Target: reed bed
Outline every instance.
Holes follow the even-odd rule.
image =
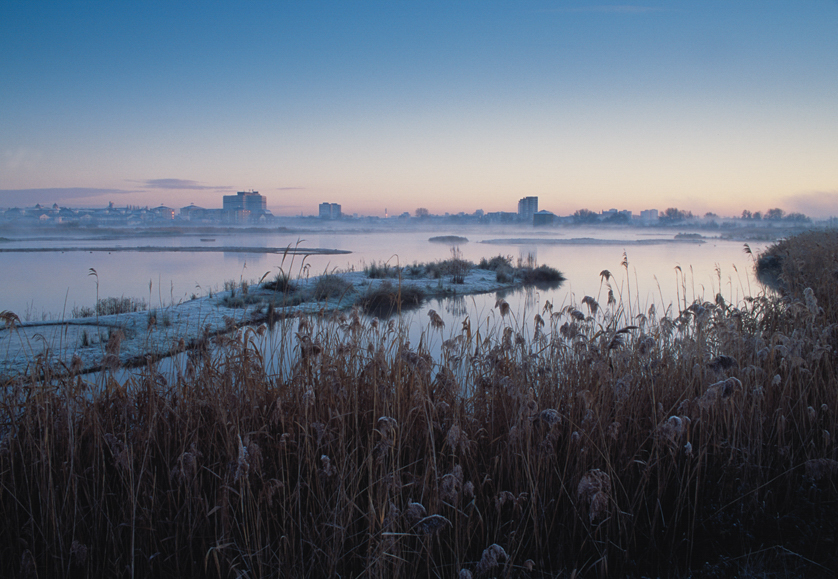
[[[838,565],[838,458],[832,433],[836,432],[836,312],[803,287],[801,297],[762,295],[739,304],[697,301],[680,310],[632,312],[619,301],[600,304],[591,297],[556,311],[549,302],[530,320],[517,320],[500,299],[494,321],[446,330],[433,318],[421,345],[409,344],[398,323],[365,318],[357,311],[282,319],[274,327],[244,328],[193,351],[176,377],[167,379],[153,363],[121,383],[107,370],[96,383],[74,374],[54,378],[46,366],[3,386],[0,450],[0,576],[428,577],[829,576]],[[441,355],[435,360],[423,344],[441,342]]]

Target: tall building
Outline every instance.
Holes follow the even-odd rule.
[[[258,191],[243,191],[233,195],[227,195],[223,196],[223,211],[243,211],[258,212],[266,210],[266,197],[259,194]]]
[[[243,191],[233,195],[227,195],[223,196],[223,207],[222,212],[225,221],[236,223],[244,223],[257,220],[261,217],[269,214],[266,208],[266,197],[261,195],[256,191]]]
[[[534,214],[538,212],[538,196],[531,196],[520,199],[518,203],[518,216],[520,221],[532,221]]]
[[[341,205],[336,203],[332,203],[324,202],[319,205],[319,217],[323,219],[339,219],[341,216]]]

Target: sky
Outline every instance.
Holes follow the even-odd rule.
[[[341,203],[344,214],[391,215],[424,207],[433,212],[516,211],[519,197],[538,195],[539,207],[564,216],[578,210],[669,208],[732,215],[776,207],[817,217],[838,215],[838,0],[605,3],[535,0],[498,2],[485,0],[320,2],[144,1],[126,2],[6,0],[0,4],[0,208],[54,203],[72,207],[150,205],[220,207],[222,194],[258,189],[276,215],[316,214],[319,202]]]

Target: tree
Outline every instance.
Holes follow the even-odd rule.
[[[778,208],[774,208],[768,210],[765,215],[765,219],[770,220],[780,220],[784,217],[785,213],[782,209]]]
[[[744,220],[749,220],[753,218],[751,211],[747,210],[743,210],[741,217]]]
[[[682,221],[686,219],[691,219],[693,216],[691,212],[687,211],[680,210],[676,208],[667,208],[663,214],[660,218],[661,221],[665,223],[673,223]]]
[[[429,211],[427,208],[421,207],[416,209],[414,213],[415,217],[420,218],[427,218],[429,215]]]
[[[796,222],[803,223],[811,222],[811,219],[804,214],[797,212],[787,214],[784,218],[784,220],[792,222]]]
[[[622,212],[618,212],[610,215],[602,219],[602,223],[613,224],[624,224],[629,223],[630,219],[627,213]]]
[[[576,211],[572,217],[574,223],[578,224],[589,223],[594,223],[599,221],[599,214],[596,213],[587,209],[581,209]]]

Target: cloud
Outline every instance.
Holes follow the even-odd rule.
[[[197,181],[171,178],[153,179],[130,181],[131,182],[137,183],[146,188],[151,189],[180,190],[210,190],[214,191],[227,190],[232,190],[231,186],[222,186],[204,185]]]
[[[37,203],[44,205],[56,203],[64,203],[69,201],[92,200],[108,196],[128,194],[135,192],[128,190],[93,188],[43,188],[39,189],[6,189],[0,190],[0,207],[33,206]]]
[[[545,10],[545,12],[580,13],[605,13],[628,14],[637,14],[664,11],[664,8],[655,7],[632,5],[600,5],[598,6],[576,7],[561,8]]]
[[[803,213],[816,220],[828,217],[833,217],[838,216],[838,190],[836,191],[816,191],[798,194],[788,197],[784,199],[786,206],[793,211]]]
[[[304,187],[280,187],[276,190],[283,191],[302,190],[303,190],[307,189]]]

